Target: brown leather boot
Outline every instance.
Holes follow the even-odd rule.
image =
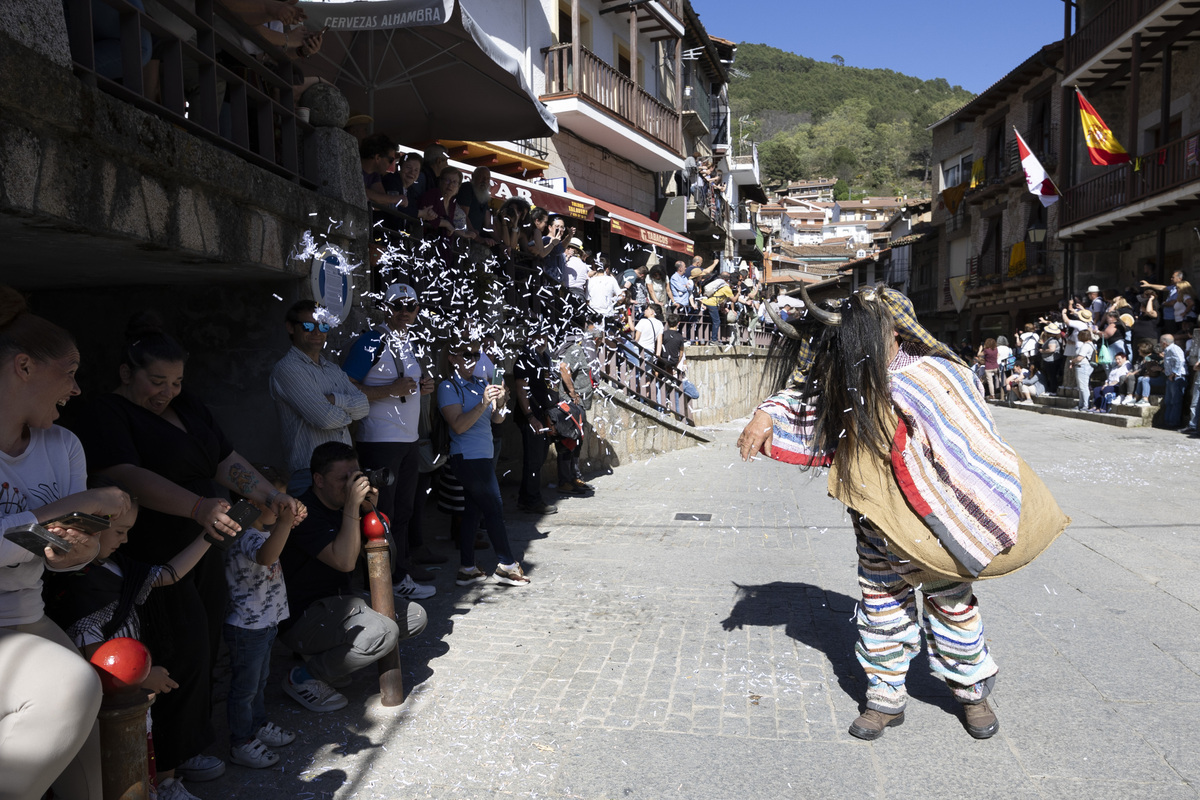
[[[904,721],[904,712],[902,711],[898,714],[887,714],[874,709],[867,709],[853,722],[849,729],[849,733],[856,738],[871,741],[880,738],[888,727],[900,726]]]
[[[986,699],[976,704],[963,704],[967,732],[976,739],[988,739],[998,732],[999,726],[998,719]]]

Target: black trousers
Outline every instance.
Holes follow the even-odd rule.
[[[522,473],[518,498],[518,502],[527,505],[544,505],[544,500],[541,493],[541,470],[548,454],[549,442],[546,436],[535,432],[530,425],[529,420],[519,422],[523,442]]]
[[[392,546],[394,550],[393,582],[398,582],[406,576],[410,553],[410,529],[412,525],[420,474],[419,473],[418,442],[358,442],[357,448],[363,469],[376,469],[385,467],[393,473],[395,481],[391,487],[379,487],[378,510],[386,515],[390,521]]]

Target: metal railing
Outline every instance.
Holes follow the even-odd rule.
[[[546,160],[549,154],[549,143],[550,141],[548,137],[512,140],[512,143],[517,150],[523,154],[531,156],[540,160]]]
[[[1065,70],[1069,74],[1116,40],[1143,18],[1165,3],[1164,0],[1114,0],[1067,40],[1065,56]]]
[[[295,116],[293,66],[284,53],[261,38],[254,27],[246,25],[213,0],[195,0],[194,7],[172,0],[158,0],[162,7],[195,31],[195,39],[182,40],[170,29],[126,0],[63,0],[74,70],[84,81],[233,152],[250,163],[315,189],[311,174],[316,163],[315,152],[310,149],[312,127]],[[94,17],[97,12],[104,17],[114,13],[119,20],[118,58],[97,57],[97,41],[111,46],[112,39],[102,39]],[[217,18],[262,49],[266,60],[260,61],[213,26]],[[158,93],[144,80],[143,69],[149,58],[148,41],[152,36],[161,62]]]
[[[584,47],[579,47],[581,63],[577,71],[572,63],[572,44],[567,43],[552,46],[543,50],[545,57],[546,95],[577,95],[585,98],[666,146],[674,152],[681,153],[683,147],[679,113],[643,90],[614,67],[606,63]],[[581,79],[576,83],[576,71]]]
[[[604,337],[598,352],[600,364],[599,377],[660,412],[674,417],[694,426],[689,406],[690,398],[682,392],[682,383],[685,377],[679,370],[659,363],[658,359],[651,353],[624,336]]]
[[[1173,190],[1200,180],[1200,129],[1134,160],[1134,164],[1124,164],[1107,170],[1097,177],[1071,187],[1064,192],[1063,226],[1070,225]]]

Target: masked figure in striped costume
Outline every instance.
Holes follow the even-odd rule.
[[[961,360],[917,323],[909,299],[891,288],[874,286],[839,299],[813,302],[808,289],[800,289],[806,312],[797,322],[774,321],[789,340],[778,384],[784,388],[761,404],[738,441],[744,458],[761,451],[778,460],[807,467],[828,467],[828,493],[849,508],[856,539],[861,600],[856,616],[859,637],[855,650],[868,679],[866,709],[849,728],[852,735],[872,741],[904,720],[907,668],[925,640],[933,670],[963,705],[967,731],[976,738],[990,738],[1000,725],[987,700],[998,671],[987,645],[972,581],[1006,574],[1026,565],[1070,524],[1042,482],[996,431],[977,378]],[[837,278],[810,288],[830,290]]]

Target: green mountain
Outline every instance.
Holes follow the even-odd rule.
[[[865,190],[873,194],[920,194],[929,164],[932,138],[927,126],[967,103],[975,95],[940,78],[926,81],[887,69],[866,69],[815,60],[761,44],[740,43],[729,83],[730,106],[735,119],[734,134],[759,144],[764,180],[780,181],[823,176],[838,176],[857,192]]]

